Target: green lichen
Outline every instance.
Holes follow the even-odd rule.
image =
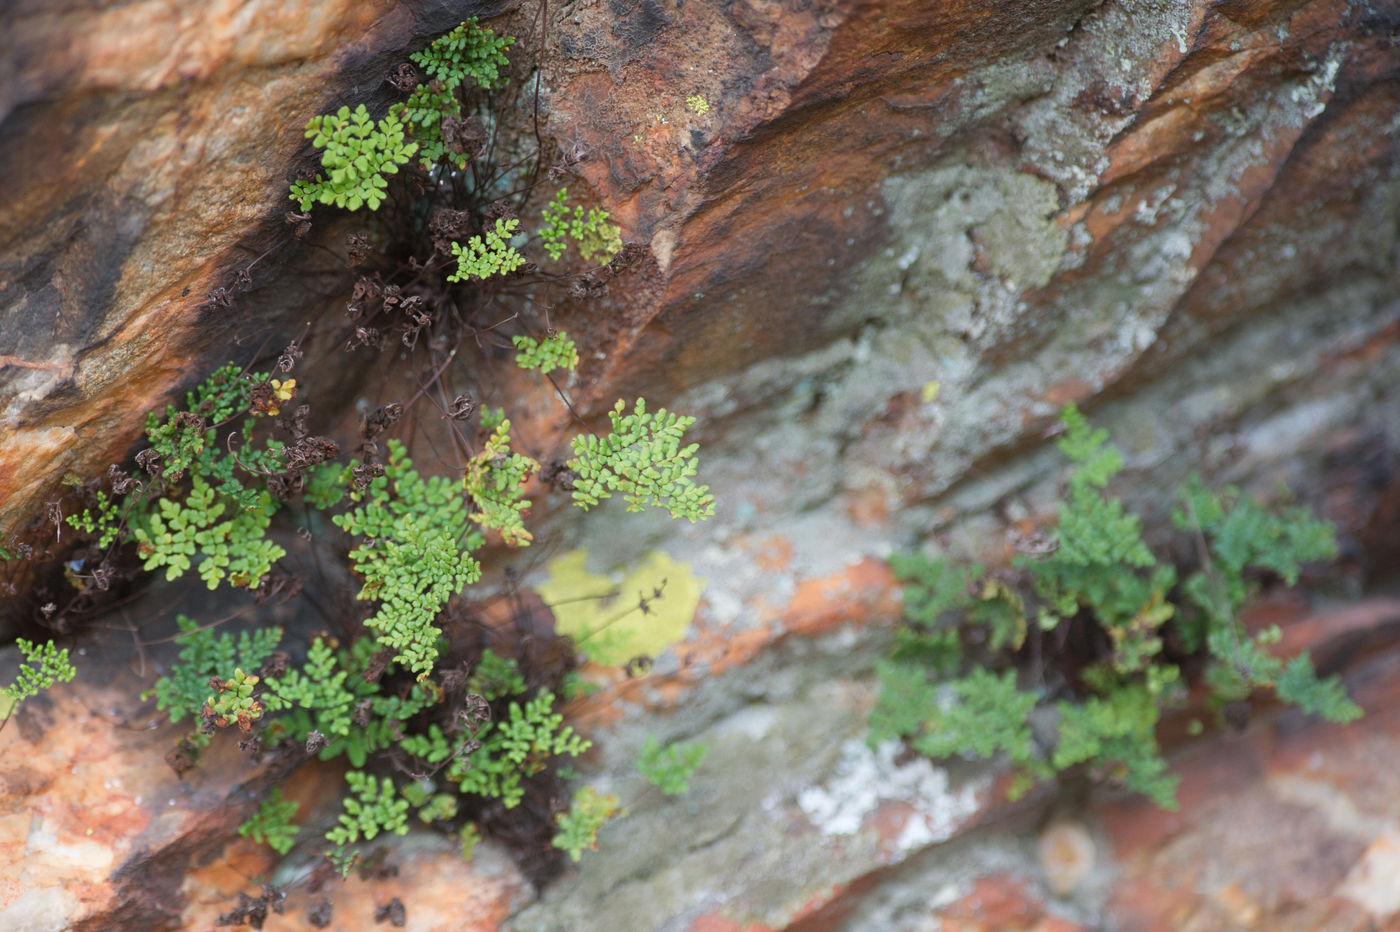
[[[587,550],[574,550],[548,563],[548,576],[536,589],[553,608],[557,631],[570,636],[597,663],[620,666],[636,656],[656,656],[668,646],[681,640],[694,618],[704,584],[688,566],[659,551],[652,551],[618,578],[587,572]]]

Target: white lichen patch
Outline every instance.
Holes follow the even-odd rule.
[[[1321,114],[1330,99],[1335,88],[1336,78],[1342,59],[1342,53],[1334,49],[1330,52],[1322,65],[1307,81],[1293,88],[1291,96],[1293,102],[1302,106],[1305,118],[1310,120]]]
[[[1363,856],[1351,869],[1338,891],[1341,896],[1358,904],[1376,920],[1383,920],[1400,913],[1400,884],[1396,884],[1396,877],[1400,875],[1400,839],[1393,835],[1380,835],[1368,848]]]
[[[763,741],[778,723],[779,713],[777,707],[760,705],[751,705],[742,709],[727,719],[719,729],[719,734],[737,733],[754,742]]]
[[[796,802],[811,823],[826,835],[853,835],[859,833],[867,820],[883,803],[900,802],[910,805],[917,813],[908,820],[894,843],[902,853],[950,838],[979,809],[979,799],[988,782],[985,778],[971,781],[957,789],[952,788],[947,771],[922,757],[901,766],[894,761],[900,750],[899,742],[886,741],[873,751],[860,739],[851,739],[842,744],[842,753],[830,778],[801,792]]]

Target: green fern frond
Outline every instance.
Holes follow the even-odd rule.
[[[417,87],[406,101],[391,111],[401,117],[408,126],[408,132],[419,145],[419,158],[425,169],[445,158],[458,168],[466,167],[467,154],[452,151],[443,137],[443,124],[449,117],[461,119],[463,110],[458,91],[470,79],[486,91],[506,83],[500,71],[509,64],[505,52],[514,42],[514,37],[495,37],[491,29],[478,27],[475,19],[469,19],[447,34],[437,39],[428,48],[409,56],[424,71],[428,79]]]
[[[159,710],[169,710],[171,723],[177,723],[185,718],[197,715],[209,694],[209,679],[234,668],[256,670],[279,645],[283,632],[280,626],[240,631],[237,637],[227,632],[220,634],[209,628],[201,628],[197,621],[181,613],[176,620],[181,633],[174,640],[181,647],[177,662],[166,675],[159,678],[151,689],[142,694],[143,699],[155,696]]]
[[[1014,671],[1007,670],[999,676],[984,668],[976,668],[965,677],[949,684],[953,697],[950,703],[934,702],[924,709],[922,719],[923,732],[911,742],[915,748],[931,757],[945,757],[964,754],[977,757],[988,757],[1004,751],[1015,762],[1024,764],[1034,759],[1034,753],[1028,715],[1038,702],[1035,694],[1018,689]]]
[[[577,349],[573,341],[562,330],[551,333],[542,341],[526,335],[513,336],[512,340],[518,351],[515,360],[518,367],[525,370],[538,370],[543,374],[547,374],[557,368],[571,370],[577,367],[579,360]]]
[[[1154,734],[1163,708],[1183,695],[1180,667],[1161,661],[1165,628],[1172,626],[1178,646],[1207,654],[1204,677],[1213,704],[1220,708],[1272,686],[1280,700],[1342,723],[1361,715],[1336,677],[1319,679],[1306,654],[1286,660],[1271,652],[1282,636],[1277,628],[1247,633],[1237,614],[1255,590],[1247,574],[1263,568],[1292,585],[1305,563],[1335,555],[1334,530],[1302,508],[1267,509],[1230,488],[1216,494],[1194,475],[1181,492],[1182,505],[1172,516],[1177,527],[1190,533],[1201,566],[1178,586],[1176,568],[1159,562],[1143,540],[1141,521],[1105,490],[1124,464],[1120,453],[1071,406],[1064,409],[1065,432],[1058,445],[1074,465],[1050,547],[1015,559],[1016,574],[987,575],[978,563],[963,568],[917,555],[897,555],[890,564],[904,582],[906,627],[897,632],[892,657],[877,664],[881,690],[870,719],[870,744],[898,738],[929,756],[1007,754],[1020,771],[1010,790],[1023,791],[1035,780],[1077,765],[1174,809],[1177,779],[1168,773]],[[982,648],[1003,652],[1019,648],[1031,617],[1044,632],[1072,623],[1081,638],[1085,625],[1102,646],[1098,656],[1056,675],[1085,694],[1050,700],[1059,727],[1043,752],[1034,742],[1028,719],[1042,698],[1017,687],[1013,670],[996,675],[981,667],[941,685],[929,678],[953,676],[962,656],[957,634],[976,632]]]
[[[525,795],[521,780],[542,770],[550,758],[561,755],[578,756],[589,749],[591,742],[576,735],[571,727],[562,725],[563,715],[553,711],[555,696],[547,691],[543,691],[523,706],[511,701],[505,721],[488,723],[478,734],[483,746],[466,759],[454,761],[448,771],[448,777],[458,783],[461,791],[500,800],[506,809],[515,808]]]
[[[375,211],[385,197],[386,175],[397,174],[399,166],[407,163],[417,151],[417,143],[406,141],[404,124],[394,110],[376,123],[362,103],[352,112],[347,105],[340,107],[337,113],[315,116],[308,122],[305,134],[322,153],[321,162],[324,172],[310,181],[297,181],[292,185],[290,195],[302,211],[308,211],[317,203],[356,210],[365,205]]]
[[[530,457],[510,451],[510,420],[503,420],[497,425],[480,452],[468,462],[463,479],[465,489],[477,508],[469,517],[483,528],[499,530],[507,546],[527,545],[534,537],[524,528],[522,513],[531,506],[523,497],[523,488],[532,473],[538,470],[539,464]]]
[[[696,485],[692,478],[699,472],[695,454],[699,444],[681,445],[686,429],[695,423],[695,418],[670,414],[664,409],[648,414],[644,399],[637,399],[633,413],[627,414],[621,399],[609,415],[613,432],[603,438],[591,433],[575,437],[571,442],[575,456],[566,465],[578,475],[572,494],[574,503],[585,510],[620,491],[630,511],[641,511],[648,505],[666,508],[672,516],[694,522],[714,515],[714,499],[707,486]]]
[[[1318,678],[1307,652],[1294,657],[1281,671],[1274,685],[1279,699],[1287,703],[1297,706],[1305,712],[1318,715],[1330,721],[1346,724],[1361,717],[1363,713],[1360,707],[1348,697],[1338,677]]]
[[[543,246],[552,260],[559,260],[566,250],[570,239],[578,246],[580,254],[585,260],[598,264],[606,263],[622,249],[621,230],[609,220],[609,211],[591,207],[586,213],[581,206],[576,205],[569,210],[567,188],[561,188],[553,200],[546,204],[542,211],[542,225],[539,232]]]
[[[365,580],[357,599],[380,601],[378,611],[365,622],[380,644],[394,651],[396,658],[424,680],[437,657],[438,629],[432,624],[443,604],[480,577],[480,565],[468,553],[480,544],[480,535],[468,531],[466,510],[452,480],[438,476],[425,480],[414,470],[401,442],[389,440],[389,459],[384,475],[373,480],[367,492],[350,495],[358,506],[331,519],[340,527],[363,541],[349,553],[354,568]]]
[[[519,225],[519,221],[515,219],[506,220],[498,218],[493,229],[487,231],[481,236],[471,236],[465,246],[455,241],[451,243],[451,250],[457,261],[456,271],[446,277],[449,282],[459,282],[472,278],[483,280],[494,275],[505,275],[523,266],[526,259],[509,243]]]
[[[651,784],[661,790],[665,796],[680,795],[688,792],[690,778],[707,753],[707,746],[700,743],[683,744],[674,743],[662,748],[653,735],[648,735],[640,752],[636,765],[637,771]]]
[[[570,809],[557,815],[556,820],[560,830],[552,839],[552,845],[568,854],[571,860],[576,863],[581,860],[583,849],[597,850],[597,834],[603,825],[621,811],[618,796],[601,794],[589,785],[575,792]]]
[[[237,828],[240,837],[248,838],[258,844],[266,844],[279,854],[285,855],[292,849],[300,829],[292,820],[300,807],[295,801],[285,800],[280,787],[273,787],[254,813]]]
[[[67,648],[58,648],[51,640],[40,645],[22,638],[17,638],[15,644],[24,659],[17,672],[16,681],[4,688],[0,693],[9,700],[9,714],[18,703],[37,694],[59,682],[69,682],[75,677],[76,671],[69,661],[69,652]]]
[[[1080,702],[1061,701],[1055,705],[1060,713],[1058,738],[1052,761],[1058,771],[1080,763],[1091,763],[1106,777],[1119,781],[1129,790],[1146,795],[1163,808],[1175,810],[1177,777],[1168,774],[1154,733],[1161,711],[1158,697],[1141,684],[1120,685],[1102,696],[1091,696]]]
[[[337,649],[319,636],[312,644],[303,667],[266,680],[267,689],[262,698],[268,713],[284,713],[267,727],[270,737],[303,741],[314,731],[326,742],[318,754],[323,761],[344,755],[354,767],[364,767],[369,755],[393,746],[403,735],[407,720],[440,701],[440,695],[432,681],[415,683],[406,693],[382,691],[377,683],[365,678],[377,645],[375,639],[363,638],[350,647]],[[390,663],[381,675],[390,675],[396,669]]]
[[[1108,432],[1104,429],[1092,429],[1073,403],[1065,407],[1061,413],[1061,420],[1066,430],[1057,444],[1062,453],[1077,467],[1070,477],[1073,484],[1083,484],[1102,489],[1123,467],[1122,455],[1117,448],[1107,444]]]
[[[371,841],[383,831],[402,836],[408,832],[407,813],[410,803],[397,794],[392,780],[386,776],[377,783],[373,776],[354,769],[345,775],[351,793],[342,799],[342,810],[337,819],[337,824],[325,834],[325,839],[335,845],[333,860],[342,867],[342,874],[346,873],[353,862],[353,854],[348,848],[361,840]]]
[[[527,684],[520,672],[518,663],[513,659],[499,655],[487,648],[477,663],[468,682],[469,692],[481,695],[489,701],[511,696],[524,694],[527,690]]]
[[[505,80],[500,71],[508,66],[508,59],[505,53],[516,41],[512,36],[497,37],[491,28],[478,26],[475,16],[461,23],[451,31],[436,39],[424,50],[410,55],[410,59],[426,73],[430,79],[439,82],[446,90],[453,90],[470,77],[481,87],[488,90],[504,85]]]

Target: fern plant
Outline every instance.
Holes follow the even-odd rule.
[[[325,839],[336,847],[331,859],[342,866],[342,873],[347,872],[353,853],[349,848],[362,840],[371,841],[383,831],[402,836],[408,832],[407,813],[409,802],[399,796],[392,780],[387,777],[378,779],[361,771],[353,770],[345,774],[350,793],[342,799],[342,810],[337,819],[337,824],[325,834]]]
[[[572,494],[575,503],[586,510],[620,491],[630,511],[640,511],[650,505],[667,509],[672,516],[694,522],[714,515],[714,500],[707,487],[692,481],[698,470],[695,454],[699,444],[681,445],[686,429],[695,423],[695,418],[672,414],[663,409],[653,413],[647,412],[644,398],[636,401],[633,412],[629,414],[620,399],[609,416],[613,432],[604,438],[591,433],[575,437],[571,442],[574,455],[566,465],[578,475]]]
[[[323,742],[318,752],[323,761],[343,756],[355,767],[364,767],[370,755],[393,746],[402,735],[407,721],[439,700],[438,690],[432,684],[418,681],[402,692],[385,693],[377,683],[366,677],[375,656],[375,640],[363,637],[348,648],[339,648],[319,637],[312,642],[303,667],[290,669],[280,676],[268,676],[262,700],[268,713],[287,712],[268,727],[268,735],[275,740],[305,741],[314,733]],[[393,665],[384,666],[385,674],[393,673]]]
[[[510,810],[524,800],[524,782],[561,756],[576,757],[591,745],[564,723],[553,694],[545,689],[524,702],[509,698],[529,691],[514,661],[486,651],[466,685],[481,692],[481,702],[510,699],[502,721],[480,723],[468,738],[450,735],[434,722],[420,729],[420,713],[431,713],[444,702],[446,692],[436,682],[415,681],[411,687],[388,690],[381,684],[394,681],[396,667],[391,663],[370,674],[375,643],[367,637],[337,651],[327,640],[316,638],[302,667],[261,678],[237,670],[228,681],[214,675],[203,684],[202,715],[214,728],[264,723],[266,741],[316,741],[321,759],[344,757],[355,769],[346,774],[348,792],[336,824],[326,834],[331,861],[345,874],[359,858],[355,845],[385,831],[403,835],[411,808],[423,822],[448,822],[458,817],[460,797],[494,799]],[[240,833],[284,851],[290,848],[298,830],[289,822],[297,806],[272,796],[240,829]],[[400,762],[411,761],[431,772],[441,769],[453,792],[443,792],[425,777],[399,784],[389,777],[378,778],[363,770],[375,754],[391,751]],[[215,640],[207,631],[189,631],[185,647],[190,660],[206,669],[217,657],[230,657],[237,648],[228,636]],[[174,705],[187,712],[193,700],[179,694],[185,689],[168,676],[156,684],[159,695],[180,697]],[[245,645],[255,657],[279,632],[266,630],[250,634]],[[181,684],[189,682],[195,670],[176,668]]]
[[[530,506],[523,496],[524,486],[532,474],[538,471],[540,465],[531,458],[510,451],[510,423],[508,419],[497,424],[480,452],[469,461],[464,472],[463,486],[477,508],[468,516],[481,528],[498,530],[507,546],[527,545],[534,538],[524,527],[523,514]]]
[[[1218,708],[1261,687],[1273,687],[1279,699],[1339,723],[1360,716],[1336,677],[1319,680],[1306,653],[1285,661],[1266,650],[1280,635],[1275,627],[1250,637],[1237,617],[1252,592],[1249,575],[1263,569],[1293,585],[1302,564],[1335,555],[1333,528],[1299,507],[1270,512],[1232,488],[1215,494],[1196,476],[1181,491],[1174,523],[1198,542],[1200,566],[1179,584],[1175,567],[1160,562],[1142,539],[1140,520],[1105,490],[1122,466],[1121,454],[1071,406],[1062,413],[1066,430],[1058,445],[1074,465],[1054,536],[1043,555],[1018,557],[1013,574],[989,574],[985,567],[901,554],[892,565],[905,582],[905,627],[897,633],[893,655],[877,666],[881,690],[871,718],[870,743],[898,738],[931,757],[1005,755],[1016,769],[1012,796],[1059,771],[1081,766],[1174,809],[1176,778],[1168,772],[1154,733],[1163,709],[1181,695],[1181,668],[1166,654],[1164,628],[1171,623],[1188,651],[1205,651],[1210,659],[1204,676]],[[1019,649],[1032,628],[1046,633],[1066,626],[1089,627],[1108,645],[1104,654],[1058,676],[1078,690],[1059,685],[1025,688],[1003,653]],[[1028,726],[1033,711],[1047,706],[1056,725],[1053,741],[1045,745]],[[986,665],[968,669],[962,637],[977,630]]]
[[[446,763],[445,777],[461,795],[498,799],[506,809],[517,807],[524,798],[524,781],[543,770],[554,757],[581,755],[591,744],[564,724],[553,694],[545,690],[523,703],[512,700],[502,722],[480,724],[468,754],[467,742],[450,737],[435,722],[422,731],[410,731],[415,716],[443,702],[444,692],[435,684],[416,683],[407,694],[387,693],[364,675],[370,660],[368,639],[338,653],[319,637],[313,644],[303,668],[268,678],[260,697],[266,713],[275,719],[266,732],[268,739],[303,741],[314,735],[325,743],[319,752],[324,759],[344,755],[355,768],[364,767],[369,754],[392,748],[434,770]],[[344,873],[357,857],[352,846],[383,831],[406,832],[409,808],[424,822],[450,821],[458,815],[457,795],[434,791],[431,784],[419,779],[397,787],[389,777],[379,780],[358,769],[347,774],[349,792],[337,824],[324,836],[334,847],[329,855]],[[489,653],[480,662],[468,688],[481,688],[494,699],[523,693],[527,688],[514,662]],[[235,693],[240,702],[255,701],[256,678],[236,675],[234,685],[214,678],[218,696]],[[247,831],[269,834],[295,810],[284,807],[256,815]],[[237,711],[230,707],[210,715],[216,725],[225,727],[235,722]],[[385,679],[394,676],[392,664],[379,674]]]
[[[556,817],[559,831],[552,840],[553,846],[566,852],[571,860],[576,863],[580,861],[584,849],[597,850],[597,833],[608,820],[618,814],[620,807],[618,796],[601,794],[591,786],[586,786],[575,792],[570,808]]]
[[[1059,732],[1049,767],[1057,772],[1082,763],[1097,767],[1103,777],[1116,781],[1129,791],[1145,795],[1164,808],[1175,809],[1178,778],[1168,772],[1155,737],[1155,730],[1161,714],[1162,692],[1149,680],[1145,682],[1117,682],[1099,694],[1076,701],[1061,700],[1057,704]],[[1176,667],[1162,666],[1159,675],[1175,681]],[[1039,775],[1044,771],[1028,768],[1024,772]]]
[[[331,517],[356,543],[347,556],[364,581],[360,596],[379,604],[364,625],[371,635],[339,649],[331,640],[317,636],[300,666],[271,662],[283,632],[277,628],[218,634],[181,615],[180,660],[151,690],[174,722],[198,713],[205,726],[182,742],[183,753],[195,758],[217,728],[259,729],[265,742],[304,742],[324,759],[344,757],[353,768],[344,810],[326,838],[331,859],[344,873],[358,860],[357,843],[383,831],[400,832],[411,809],[424,821],[438,823],[459,819],[459,799],[490,798],[509,810],[522,804],[528,780],[561,759],[586,752],[590,743],[565,725],[552,690],[530,691],[515,662],[488,651],[482,654],[464,685],[482,703],[501,703],[500,721],[479,721],[463,733],[459,719],[440,719],[448,691],[433,675],[443,640],[434,622],[444,602],[474,580],[480,569],[469,553],[483,542],[480,527],[500,529],[507,542],[527,543],[520,492],[536,463],[509,450],[509,421],[502,417],[461,487],[449,478],[419,476],[401,444],[391,438],[382,475],[357,484],[355,466],[314,470],[307,487],[324,487],[313,496],[327,508],[346,498],[348,507]],[[277,846],[292,844],[291,809],[273,800],[248,821],[245,834]],[[589,844],[605,806],[591,804],[572,811],[561,824],[561,845],[575,857]],[[447,789],[424,775],[396,786],[393,778],[377,778],[362,770],[387,753],[426,775],[440,771]],[[682,757],[660,763],[671,786],[698,758],[688,749]],[[187,462],[192,481],[204,474],[199,451]],[[400,669],[414,679],[398,680]]]
[[[1036,592],[1046,605],[1040,624],[1047,629],[1083,611],[1089,613],[1111,636],[1115,648],[1112,663],[1119,674],[1129,675],[1142,670],[1160,650],[1159,629],[1173,616],[1174,608],[1164,600],[1177,579],[1174,567],[1158,562],[1141,538],[1141,520],[1125,511],[1121,501],[1103,492],[1109,482],[1122,468],[1121,454],[1106,443],[1107,431],[1091,429],[1072,405],[1062,414],[1066,430],[1058,446],[1076,466],[1070,477],[1067,497],[1060,507],[1055,550],[1043,559],[1020,561],[1033,577]]]
[[[461,856],[464,861],[470,861],[474,855],[475,849],[482,839],[481,833],[475,822],[467,822],[461,828],[458,835],[461,846]]]
[[[253,723],[262,717],[263,707],[260,701],[253,696],[260,679],[257,675],[247,674],[240,668],[235,668],[233,676],[226,680],[218,677],[211,678],[210,685],[216,692],[207,699],[201,710],[201,716],[219,727],[226,727],[236,723],[240,731],[247,733],[251,728]]]
[[[315,116],[307,124],[305,135],[321,151],[322,172],[313,179],[295,181],[289,195],[304,213],[318,203],[357,211],[362,205],[376,211],[386,195],[387,178],[419,153],[425,170],[445,159],[460,168],[466,164],[465,154],[453,151],[443,138],[444,121],[462,117],[462,108],[457,91],[468,79],[487,90],[505,83],[500,71],[509,64],[504,51],[514,43],[514,37],[496,37],[489,28],[479,27],[473,17],[410,57],[429,77],[429,81],[418,86],[404,103],[393,105],[385,117],[375,122],[362,103],[353,110],[343,105],[335,113]]]
[[[230,501],[221,499],[203,475],[192,476],[190,490],[184,499],[161,498],[153,510],[144,514],[131,531],[147,570],[165,568],[167,580],[174,580],[192,568],[192,561],[198,559],[198,574],[212,591],[226,576],[238,584],[251,585],[268,572],[275,561],[285,555],[284,549],[264,536],[278,505],[266,491],[257,495],[255,504],[227,515]]]
[[[527,692],[527,685],[520,673],[518,664],[510,658],[501,656],[487,648],[482,654],[476,665],[468,682],[468,690],[474,694],[478,694],[491,701]]]
[[[542,341],[527,335],[516,335],[511,339],[518,351],[515,360],[518,367],[525,370],[537,370],[543,374],[547,374],[555,369],[574,369],[579,364],[579,354],[573,341],[562,330],[549,333]]]
[[[17,638],[15,643],[23,659],[14,682],[0,691],[0,727],[7,723],[19,703],[60,682],[69,682],[76,676],[76,669],[70,664],[68,648],[58,648],[51,640],[40,645],[22,638]]]
[[[420,822],[427,824],[452,821],[459,811],[458,797],[450,792],[433,793],[434,785],[431,781],[413,781],[402,786],[400,791],[411,807],[417,810],[416,815]]]
[[[409,57],[427,75],[428,81],[419,85],[398,111],[408,125],[410,134],[420,145],[420,158],[425,169],[445,160],[459,168],[466,167],[466,153],[453,151],[443,137],[443,123],[453,118],[461,118],[463,110],[458,90],[469,80],[486,91],[505,85],[505,79],[501,72],[509,63],[505,51],[515,43],[511,36],[498,37],[488,28],[478,26],[476,19],[472,18],[435,40],[425,49]]]
[[[280,787],[274,787],[262,801],[254,813],[237,828],[239,835],[260,844],[266,844],[279,854],[285,855],[292,849],[300,829],[292,820],[299,809],[297,802],[285,800]]]
[[[636,764],[636,769],[649,783],[661,790],[664,795],[680,795],[688,792],[690,778],[703,759],[707,751],[707,746],[699,743],[685,744],[671,744],[663,749],[652,735],[647,735]]]
[[[525,703],[511,702],[506,721],[486,724],[477,736],[483,745],[468,757],[456,759],[447,771],[447,778],[457,783],[461,792],[496,798],[508,809],[518,806],[524,796],[522,780],[544,769],[549,760],[557,756],[576,757],[591,748],[591,742],[575,734],[570,726],[563,725],[563,716],[554,710],[555,696],[546,690]]]
[[[399,166],[407,163],[417,151],[418,144],[406,140],[404,125],[398,114],[392,112],[376,122],[361,103],[354,111],[343,105],[336,113],[313,117],[308,123],[305,134],[322,153],[321,162],[324,174],[318,173],[313,180],[300,180],[293,183],[290,195],[304,213],[317,203],[355,210],[364,205],[375,211],[385,197],[386,175],[396,174]]]
[[[186,395],[186,406],[183,412],[172,405],[166,405],[163,419],[153,412],[146,416],[146,432],[155,461],[160,465],[156,473],[167,482],[176,481],[215,445],[218,427],[232,421],[250,410],[254,386],[267,377],[252,376],[245,377],[238,366],[231,363],[217,369]],[[206,459],[202,462],[206,467],[212,462]]]
[[[511,547],[534,540],[525,522],[540,465],[512,447],[511,423],[502,408],[482,408],[472,438],[453,427],[461,477],[421,475],[397,438],[379,436],[398,416],[388,404],[362,422],[358,459],[342,466],[329,439],[307,437],[307,407],[292,408],[298,380],[243,372],[229,365],[188,394],[186,406],[149,419],[150,449],[137,458],[147,476],[89,496],[89,509],[68,519],[105,547],[133,547],[150,571],[253,589],[275,577],[283,593],[282,543],[295,541],[281,505],[296,502],[298,530],[318,562],[334,546],[356,576],[365,611],[326,614],[337,635],[316,634],[309,645],[279,648],[280,628],[218,634],[181,615],[178,660],[150,691],[175,722],[197,716],[198,729],[179,744],[177,770],[188,769],[221,727],[245,732],[240,748],[295,745],[350,766],[343,809],[323,841],[342,872],[354,865],[360,842],[406,829],[408,817],[460,832],[465,850],[476,835],[472,816],[504,807],[526,817],[549,808],[523,804],[529,793],[556,792],[562,761],[585,752],[590,743],[564,723],[556,696],[572,657],[546,673],[447,637],[443,618],[450,602],[481,577],[476,555],[490,533]],[[379,121],[362,106],[313,118],[306,133],[321,152],[322,173],[292,186],[291,197],[304,212],[317,203],[375,210],[387,196],[388,177],[417,157],[428,171],[428,190],[403,215],[441,219],[431,196],[467,184],[469,211],[450,211],[448,229],[486,212],[479,196],[511,176],[489,167],[465,180],[464,121],[473,90],[503,85],[510,40],[468,21],[412,57],[427,79]],[[633,511],[652,504],[694,521],[713,514],[714,500],[697,482],[696,446],[682,439],[694,419],[648,410],[640,398],[630,415],[619,401],[610,437],[576,441],[568,467],[549,471],[584,509],[620,492]],[[432,354],[454,333],[432,315],[457,296],[466,317],[475,284],[526,268],[520,221],[501,217],[476,236],[450,243],[452,291],[415,273],[440,267],[450,239],[433,227],[432,252],[411,258],[415,285],[375,269],[356,285],[383,303],[365,322],[373,329],[396,307],[413,333],[433,327]],[[570,208],[562,191],[552,213],[554,229],[589,261],[606,261],[622,244],[605,211]],[[564,333],[515,340],[518,364],[547,374],[578,366],[579,350]],[[558,824],[563,848],[577,858],[616,803],[584,794]],[[294,806],[274,794],[245,823],[243,834],[283,850],[295,843]],[[681,783],[698,758],[690,750],[657,763],[668,785]],[[446,414],[458,422],[470,421],[472,404],[462,396]],[[295,345],[278,361],[279,375],[292,371]],[[325,540],[323,516],[344,534]],[[294,438],[283,442],[265,436],[273,426]],[[409,78],[400,70],[394,83],[406,90]]]
[[[544,249],[552,260],[559,260],[567,250],[569,239],[575,243],[581,256],[587,261],[599,264],[609,261],[622,247],[619,228],[609,220],[609,211],[591,207],[586,213],[581,206],[576,205],[570,210],[568,203],[568,188],[561,188],[553,200],[547,203],[542,211],[542,224],[539,233]]]
[[[143,699],[155,696],[158,710],[169,710],[169,719],[173,724],[197,715],[209,696],[211,678],[237,668],[256,670],[279,645],[282,635],[282,628],[266,628],[242,631],[236,636],[227,632],[218,635],[211,629],[199,627],[198,622],[184,614],[178,614],[176,623],[183,633],[174,639],[181,648],[178,662],[148,690],[141,695]]]
[[[445,477],[421,478],[398,440],[389,440],[389,459],[383,475],[372,480],[366,492],[352,491],[350,497],[357,507],[332,517],[333,522],[362,541],[350,554],[355,569],[365,580],[357,599],[379,601],[379,610],[365,622],[382,645],[394,652],[394,657],[425,678],[436,659],[438,630],[432,625],[440,608],[453,596],[480,577],[480,565],[469,555],[481,542],[481,536],[467,530],[467,514],[451,482]]]
[[[474,16],[461,23],[451,31],[436,39],[426,49],[410,56],[411,60],[426,72],[429,77],[451,91],[469,78],[485,89],[493,89],[504,85],[505,80],[500,71],[509,65],[506,50],[515,44],[515,38],[510,36],[496,36],[490,28],[480,26]]]
[[[526,260],[509,242],[518,229],[519,221],[514,219],[507,220],[498,218],[493,228],[478,236],[471,236],[465,246],[457,242],[451,242],[451,250],[457,262],[456,271],[446,277],[449,282],[458,282],[473,279],[483,280],[496,275],[505,275],[523,266]]]
[[[286,550],[265,536],[279,503],[267,489],[245,484],[246,476],[261,477],[285,471],[284,445],[275,439],[254,443],[255,424],[274,410],[279,397],[291,398],[294,383],[275,383],[268,375],[244,374],[231,364],[215,371],[188,395],[185,411],[168,405],[163,419],[153,413],[147,417],[146,434],[151,446],[142,455],[153,478],[159,479],[116,499],[99,492],[96,513],[88,507],[66,519],[71,526],[98,536],[99,546],[133,542],[146,570],[164,569],[170,581],[195,568],[211,591],[223,582],[254,589]],[[220,429],[243,414],[247,416],[233,438],[240,442],[237,456],[218,443]]]

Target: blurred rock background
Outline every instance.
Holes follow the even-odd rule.
[[[469,865],[427,836],[397,852],[398,876],[328,889],[341,928],[370,927],[373,908],[400,896],[412,928],[759,930],[1400,928],[1400,805],[1394,583],[1400,430],[1400,4],[1341,0],[824,2],[776,0],[533,3],[7,0],[0,48],[0,537],[62,552],[47,510],[66,474],[96,475],[134,449],[145,415],[221,362],[274,353],[308,324],[342,311],[348,285],[338,254],[351,221],[323,216],[303,242],[285,221],[287,183],[310,162],[305,120],[342,103],[385,104],[387,71],[432,37],[472,14],[519,38],[510,106],[532,114],[537,86],[542,136],[644,252],[628,285],[561,312],[586,354],[575,403],[593,415],[632,394],[701,417],[705,475],[721,503],[715,520],[691,527],[608,513],[549,517],[550,535],[596,573],[623,570],[659,552],[705,582],[691,627],[639,678],[616,676],[575,713],[600,744],[585,773],[626,792],[629,810],[575,872],[536,892],[490,844]],[[898,763],[863,746],[874,664],[899,605],[884,557],[919,542],[996,561],[1012,553],[1006,532],[1052,516],[1060,465],[1046,434],[1068,400],[1108,428],[1129,459],[1124,494],[1158,519],[1188,470],[1267,493],[1283,483],[1337,524],[1344,551],[1324,599],[1289,598],[1261,609],[1346,681],[1368,716],[1347,730],[1261,707],[1243,733],[1176,745],[1183,807],[1176,815],[1109,794],[1037,794],[1015,807],[999,801],[992,769]],[[231,832],[278,774],[237,757],[179,782],[161,760],[174,734],[133,698],[154,673],[132,645],[141,603],[76,641],[79,681],[34,701],[0,736],[0,928],[206,928],[269,862]],[[631,767],[646,733],[710,744],[691,794],[672,801],[646,789]],[[350,410],[365,373],[339,361],[337,338],[314,330],[306,349],[323,406]],[[34,577],[21,565],[3,612],[11,633],[35,622]],[[297,772],[287,792],[314,803],[337,775]],[[519,397],[547,437],[549,397]],[[304,928],[304,912],[269,918],[267,928]],[[525,581],[547,586],[543,563]]]

